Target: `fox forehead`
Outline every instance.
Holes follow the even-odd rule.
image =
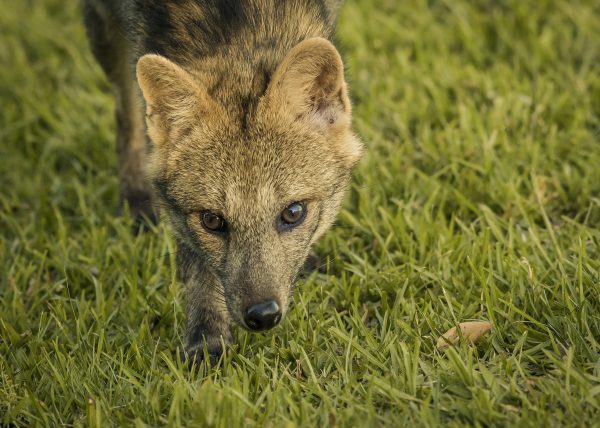
[[[192,130],[170,151],[165,180],[171,195],[176,198],[186,211],[209,210],[223,214],[244,211],[277,210],[294,201],[325,198],[331,191],[329,187],[342,173],[334,157],[326,148],[327,143],[308,133],[280,132],[264,129],[247,130],[243,133],[234,133],[224,125],[218,130],[208,133],[206,129]]]

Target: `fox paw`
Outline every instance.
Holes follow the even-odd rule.
[[[205,348],[204,343],[188,346],[181,352],[181,360],[185,362],[190,369],[199,365],[208,358],[209,364],[213,367],[217,365],[224,351],[220,345],[216,346],[206,346],[206,353],[204,352]]]
[[[311,250],[305,261],[300,273],[301,277],[308,277],[311,273],[316,272],[321,273],[325,273],[326,269],[319,256],[315,251]]]
[[[128,206],[130,215],[133,220],[133,233],[145,232],[149,230],[151,225],[154,225],[158,223],[158,216],[153,204],[152,194],[142,191],[130,191],[122,193],[122,201],[119,209],[119,213],[122,214],[124,210],[125,201]]]

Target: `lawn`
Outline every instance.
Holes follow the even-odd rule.
[[[316,245],[327,273],[313,274],[299,283],[291,311],[281,327],[261,336],[235,330],[238,341],[217,367],[202,366],[190,371],[178,359],[184,327],[183,294],[174,269],[174,243],[166,224],[138,237],[130,234],[131,221],[118,215],[113,105],[107,82],[88,50],[77,2],[54,0],[0,1],[0,424],[15,426],[90,425],[249,426],[600,426],[600,4],[596,1],[446,0],[383,1],[349,0],[342,10],[337,31],[354,101],[355,126],[367,148],[336,226]],[[458,323],[471,320],[491,320],[494,329],[476,344],[462,343],[443,352],[435,349],[438,336]]]

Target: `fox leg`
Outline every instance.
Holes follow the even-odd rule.
[[[117,147],[119,162],[120,204],[121,209],[126,201],[129,205],[130,213],[137,223],[145,218],[152,223],[157,222],[152,200],[152,191],[145,172],[145,167],[147,144],[142,103],[137,93],[137,84],[129,77],[123,76],[122,81],[118,84],[117,91],[116,121],[117,125]]]
[[[186,314],[187,321],[185,353],[184,357],[190,364],[202,362],[204,355],[204,347],[206,347],[211,363],[215,364],[224,350],[222,344],[229,345],[232,341],[229,315],[226,305],[224,291],[221,283],[215,274],[208,271],[198,259],[197,255],[186,246],[179,244],[177,254],[177,271],[185,284]]]
[[[187,360],[191,363],[198,363],[203,360],[205,345],[212,365],[216,363],[223,350],[223,346],[232,342],[229,319],[220,282],[215,276],[208,275],[200,279],[193,278],[186,283],[186,310],[187,322],[186,345],[185,351]]]
[[[132,217],[139,222],[145,215],[151,222],[156,220],[152,202],[152,190],[144,170],[147,146],[143,103],[137,83],[133,77],[131,49],[118,20],[108,8],[105,2],[94,0],[85,0],[83,4],[84,18],[88,36],[94,55],[111,82],[115,94],[116,104],[115,112],[117,129],[117,151],[119,163],[120,210],[127,201]]]

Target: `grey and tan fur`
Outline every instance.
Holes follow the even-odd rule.
[[[312,245],[334,222],[353,167],[361,156],[361,145],[351,130],[351,112],[341,58],[327,38],[331,38],[339,1],[315,0],[84,0],[84,16],[93,51],[112,83],[116,94],[121,193],[134,215],[152,215],[151,199],[154,192],[171,222],[178,245],[178,270],[187,290],[187,354],[192,357],[206,345],[212,357],[222,353],[222,342],[231,342],[230,324],[234,322],[248,329],[248,309],[262,302],[275,302],[280,313],[274,324],[286,313],[293,283]],[[306,216],[296,224],[282,223],[283,212],[299,205]],[[206,219],[223,219],[223,229],[208,230]],[[146,133],[153,144],[146,154]]]

